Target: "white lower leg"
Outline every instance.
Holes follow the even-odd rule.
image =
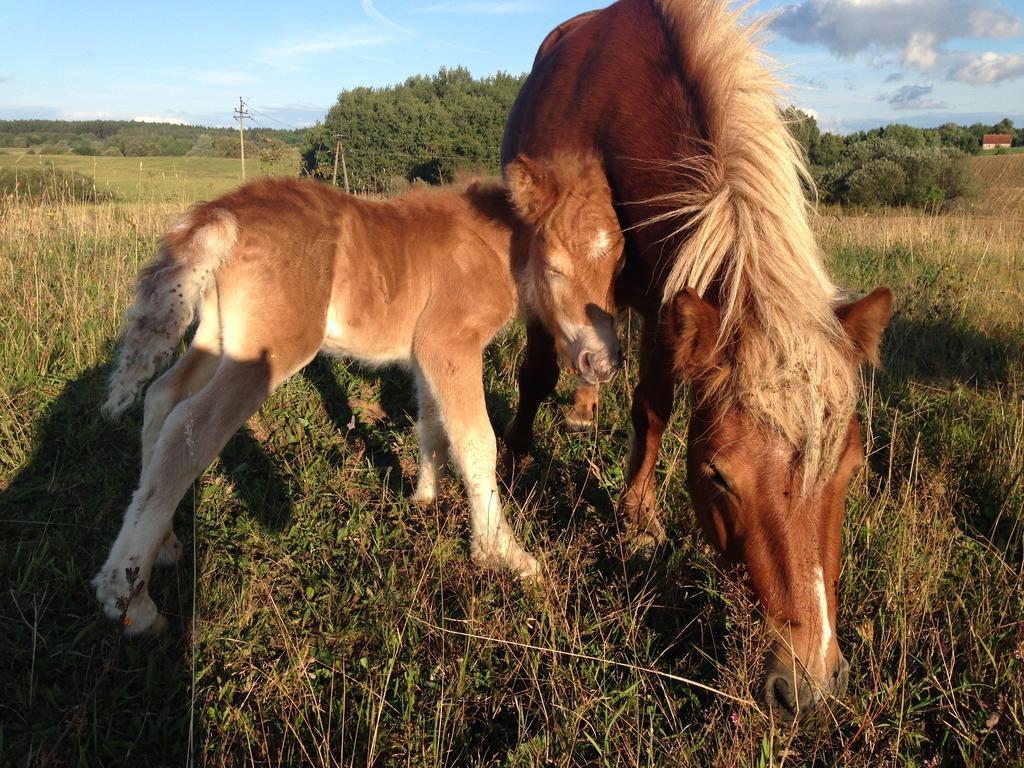
[[[443,477],[445,464],[448,457],[448,441],[440,415],[438,406],[421,374],[417,374],[418,409],[417,435],[421,457],[417,486],[413,501],[420,503],[432,503],[436,498],[440,481]]]
[[[416,424],[421,458],[416,490],[413,500],[420,503],[431,503],[436,499],[439,484],[444,475],[444,469],[447,458],[447,440],[442,426],[437,418],[421,417]]]
[[[121,530],[105,563],[92,582],[104,611],[109,618],[123,621],[126,633],[132,634],[161,629],[163,622],[148,592],[150,574],[157,556],[157,550],[165,539],[170,516],[174,512],[172,505],[167,513],[168,502],[143,482],[135,493],[125,516]],[[169,505],[176,504],[176,497]]]
[[[534,557],[525,551],[517,539],[514,532],[504,516],[498,490],[492,475],[489,483],[465,479],[470,498],[472,521],[472,540],[471,551],[474,561],[480,565],[495,570],[508,569],[523,578],[537,578],[540,573],[540,566]]]

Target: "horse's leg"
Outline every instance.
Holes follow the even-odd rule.
[[[666,532],[657,517],[655,472],[663,433],[672,414],[676,378],[673,369],[673,358],[664,339],[659,336],[659,324],[656,317],[645,317],[641,345],[640,378],[634,391],[631,411],[632,426],[626,488],[619,504],[619,515],[624,527],[624,539],[640,547],[663,542]]]
[[[457,351],[426,349],[416,356],[423,378],[440,408],[440,415],[446,429],[453,458],[462,475],[471,506],[472,557],[479,565],[496,570],[507,568],[523,578],[536,578],[540,571],[537,561],[523,549],[503,513],[496,478],[497,445],[493,429],[488,418],[484,396],[481,349],[473,349],[461,354]]]
[[[194,480],[219,453],[227,441],[260,406],[271,392],[268,361],[239,362],[225,359],[208,384],[198,394],[180,401],[165,419],[151,457],[125,514],[123,525],[104,565],[93,581],[99,600],[109,618],[127,617],[125,629],[130,634],[161,628],[164,622],[148,592],[148,579],[178,502]]]
[[[177,363],[154,382],[146,391],[142,437],[142,475],[145,476],[160,434],[167,417],[180,402],[198,393],[210,382],[221,360],[216,353],[198,347],[193,344]],[[182,554],[182,547],[173,530],[173,515],[156,556],[156,565],[167,566],[177,563]]]
[[[565,413],[565,422],[567,430],[571,432],[580,432],[588,430],[593,424],[598,404],[598,387],[580,379],[577,383],[572,406]]]
[[[412,500],[419,503],[431,503],[436,499],[438,484],[443,475],[448,452],[448,442],[441,416],[440,409],[421,371],[417,370],[416,378],[418,402],[417,433],[421,459],[416,491]]]
[[[558,362],[553,339],[541,322],[534,318],[527,322],[527,341],[525,355],[518,374],[519,401],[516,414],[506,430],[504,440],[513,458],[518,458],[527,454],[533,442],[533,425],[541,402],[552,393],[557,385],[559,374]]]

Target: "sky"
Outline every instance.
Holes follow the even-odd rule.
[[[247,100],[256,125],[273,128],[307,126],[322,118],[344,88],[395,84],[410,76],[464,64],[476,75],[529,71],[537,47],[548,31],[563,20],[595,6],[595,0],[296,0],[287,3],[250,0],[246,3],[185,0],[167,3],[0,0],[4,44],[0,50],[0,118],[92,119],[105,118],[229,125],[240,95]],[[823,129],[846,132],[893,121],[928,126],[950,121],[994,123],[1006,115],[1024,125],[1024,0],[760,0],[747,12],[752,15],[774,13],[767,50],[783,67],[782,77],[793,86],[786,99],[816,116]]]

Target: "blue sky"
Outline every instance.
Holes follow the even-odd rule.
[[[359,85],[385,85],[444,66],[465,65],[476,74],[528,71],[538,44],[557,22],[595,6],[594,0],[363,0],[224,3],[189,0],[160,4],[108,0],[103,3],[0,0],[5,42],[0,57],[0,118],[115,118],[183,121],[226,126],[239,96],[248,99],[258,126],[305,126],[322,117],[342,89]],[[769,52],[785,66],[784,77],[794,85],[789,100],[815,113],[825,129],[848,130],[892,120],[930,126],[949,120],[993,122],[1006,115],[1024,125],[1024,0],[761,0],[751,13],[776,12]]]

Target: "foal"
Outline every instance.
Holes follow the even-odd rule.
[[[449,447],[464,481],[471,505],[472,558],[483,567],[538,579],[540,566],[523,548],[503,515],[495,476],[496,442],[486,411],[482,381],[482,352],[494,335],[518,312],[538,315],[556,338],[563,360],[591,381],[608,380],[618,366],[619,351],[607,287],[622,256],[622,240],[602,167],[591,158],[568,156],[538,164],[524,157],[506,169],[510,187],[477,182],[463,188],[412,193],[391,201],[361,200],[323,184],[293,180],[261,180],[190,210],[163,240],[157,256],[141,273],[103,413],[114,419],[130,406],[143,384],[172,353],[198,311],[199,325],[186,354],[149,388],[145,399],[141,478],[109,556],[93,583],[107,616],[122,619],[129,634],[165,624],[146,588],[152,566],[176,563],[182,549],[171,527],[175,507],[188,487],[270,394],[321,351],[374,364],[402,363],[414,371],[419,407],[417,430],[422,460],[414,499],[432,502]],[[566,280],[564,263],[583,262],[596,273],[593,280]]]

